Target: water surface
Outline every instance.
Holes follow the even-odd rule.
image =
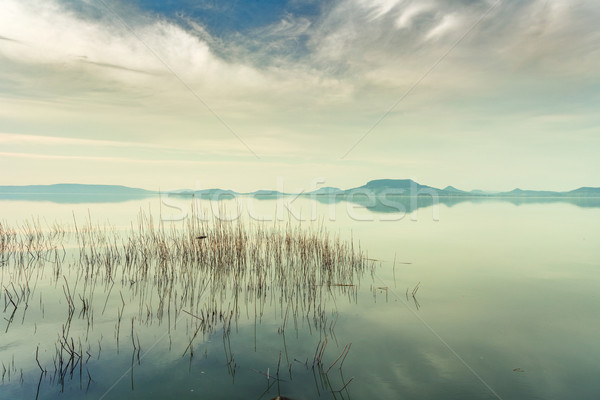
[[[582,207],[564,202],[515,204],[507,201],[466,201],[455,204],[424,205],[403,213],[369,209],[355,203],[315,201],[301,197],[286,205],[276,199],[225,201],[218,204],[203,201],[200,208],[207,217],[219,213],[246,221],[262,219],[267,226],[300,225],[306,229],[326,229],[333,236],[356,241],[372,260],[373,271],[365,272],[355,288],[331,287],[321,294],[322,321],[316,323],[299,315],[281,330],[287,307],[279,302],[277,287],[270,288],[263,300],[245,299],[226,333],[220,320],[212,332],[195,337],[193,358],[187,348],[198,321],[183,313],[158,319],[156,307],[151,310],[152,319],[140,311],[140,294],[135,285],[118,281],[112,289],[102,281],[93,286],[94,327],[89,328],[75,293],[86,289],[70,285],[77,306],[69,336],[81,341],[87,359],[62,381],[53,376],[55,347],[68,314],[63,282],[84,282],[70,257],[57,276],[49,262],[34,284],[28,308],[19,307],[7,329],[3,325],[0,358],[4,369],[1,397],[28,398],[155,398],[178,396],[189,398],[271,398],[280,393],[294,398],[471,399],[536,399],[598,398],[600,311],[600,207]],[[190,200],[150,198],[116,203],[64,203],[3,200],[1,216],[8,226],[20,227],[37,215],[41,225],[83,223],[91,219],[95,227],[109,222],[124,236],[141,209],[176,225],[192,217]],[[351,347],[340,371],[337,364],[325,375],[313,367],[315,352],[327,337],[322,362],[326,370],[351,342]],[[204,298],[200,301],[227,308],[232,302],[225,291],[220,298]],[[13,276],[2,266],[2,289],[10,293]],[[117,347],[115,336],[116,321],[121,311],[123,321]],[[5,324],[14,310],[4,297]],[[41,375],[36,360],[36,348],[41,365],[50,372]],[[272,377],[280,364],[279,382]],[[148,304],[156,304],[157,298],[148,296]],[[131,320],[135,325],[132,341]]]

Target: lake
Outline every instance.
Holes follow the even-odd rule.
[[[34,247],[21,251],[21,264],[3,258],[0,266],[3,295],[3,322],[0,346],[1,398],[211,398],[270,399],[280,394],[295,399],[333,398],[424,399],[597,399],[600,387],[600,207],[561,202],[511,201],[496,199],[387,208],[365,203],[292,198],[285,200],[267,197],[260,199],[244,197],[216,202],[181,197],[149,198],[118,202],[72,202],[0,200],[2,225],[46,250],[42,258]],[[361,252],[360,268],[325,279],[317,267],[313,283],[289,270],[288,282],[276,279],[277,262],[263,268],[265,282],[257,282],[250,272],[227,273],[194,271],[194,262],[178,264],[193,281],[172,275],[168,289],[162,277],[177,271],[168,263],[148,262],[148,271],[128,270],[124,262],[95,264],[96,271],[86,270],[80,247],[93,256],[114,245],[107,242],[96,248],[73,234],[74,224],[92,238],[94,231],[112,239],[121,252],[131,231],[140,233],[139,216],[179,233],[190,220],[211,221],[216,216],[258,231],[292,232],[292,241],[306,231],[344,245],[353,241],[352,251]],[[329,242],[319,242],[319,255],[330,251]],[[209,229],[207,238],[198,240],[208,246],[215,237]],[[46,232],[43,239],[34,239],[36,226]]]

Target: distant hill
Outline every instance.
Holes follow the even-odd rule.
[[[391,196],[408,196],[437,194],[440,198],[455,199],[469,199],[473,201],[477,199],[496,198],[514,199],[569,198],[600,198],[600,187],[583,187],[567,192],[524,190],[519,188],[506,192],[487,192],[475,190],[468,192],[458,189],[453,186],[447,186],[443,189],[421,184],[410,179],[379,179],[372,180],[361,186],[344,190],[336,187],[323,187],[311,192],[302,193],[301,196],[316,196],[337,201],[343,199],[369,194]],[[157,195],[158,192],[118,185],[68,184],[13,186],[0,186],[0,200],[16,200],[49,201],[69,203],[86,202],[109,202],[133,200]],[[252,196],[259,199],[267,199],[279,196],[295,195],[272,190],[259,190],[247,193],[241,193],[231,190],[214,188],[199,190],[183,189],[164,192],[167,196],[182,197],[195,196],[215,199],[228,198],[235,196]],[[446,200],[453,203],[458,200]]]
[[[600,197],[600,187],[581,187],[581,188],[571,191],[564,193],[564,194],[568,196],[579,197]]]
[[[191,196],[208,197],[212,197],[219,198],[228,196],[229,197],[234,196],[239,194],[234,191],[230,190],[218,189],[208,189],[196,190],[186,189],[184,190],[169,191],[166,193],[170,196]]]
[[[450,186],[448,186],[442,190],[449,192],[461,193],[465,193],[464,191],[454,188],[456,187]]]
[[[476,190],[472,190],[468,193],[475,195],[494,195],[498,193],[500,192],[494,191],[490,191]]]
[[[307,195],[329,195],[341,193],[343,192],[343,190],[339,188],[335,187],[323,187],[316,190],[310,192],[304,193]]]
[[[258,190],[253,192],[247,193],[242,193],[231,190],[226,190],[222,189],[212,188],[213,189],[191,190],[182,190],[170,191],[166,193],[170,196],[196,196],[214,199],[227,198],[238,196],[248,196],[267,197],[271,197],[281,195],[288,195],[277,191],[265,190]]]
[[[280,191],[268,190],[259,190],[245,194],[247,195],[260,196],[265,197],[269,197],[281,195],[287,195],[286,193],[278,192]]]
[[[422,185],[416,182],[411,179],[380,179],[376,180],[371,180],[364,185],[350,190],[361,189],[366,189],[374,191],[378,191],[392,189],[400,189],[409,190],[412,188],[431,188],[430,186]]]
[[[411,179],[381,179],[369,181],[362,186],[343,191],[347,194],[359,192],[368,192],[376,194],[404,195],[409,196],[419,194],[435,193],[441,196],[466,196],[471,195],[470,193],[457,189],[451,186],[441,189],[421,184]]]
[[[129,194],[133,193],[140,194],[150,194],[157,193],[143,189],[135,188],[119,185],[97,185],[83,184],[61,183],[62,184],[42,185],[12,186],[0,186],[0,193],[7,194],[108,194],[125,193]]]
[[[40,185],[14,186],[0,186],[0,200],[48,201],[58,203],[80,203],[85,202],[89,203],[120,202],[141,199],[153,196],[158,192],[149,191],[144,189],[134,188],[118,185],[102,185],[72,184],[68,183],[66,184]]]
[[[379,180],[373,180],[362,186],[345,190],[343,193],[347,194],[356,191],[365,191],[377,194],[388,193],[393,195],[396,190],[402,195],[412,195],[418,193],[436,193],[440,196],[489,198],[487,197],[502,197],[531,198],[546,197],[550,198],[557,197],[600,197],[600,187],[584,187],[567,192],[528,190],[524,190],[519,188],[506,192],[495,192],[475,190],[469,192],[458,189],[452,186],[448,186],[442,189],[420,184],[410,179],[381,179]]]
[[[564,195],[564,193],[560,192],[549,191],[545,191],[523,190],[518,188],[508,192],[497,193],[493,196],[502,196],[525,197],[555,197]]]

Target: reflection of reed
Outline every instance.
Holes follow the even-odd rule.
[[[413,289],[411,293],[411,297],[414,303],[417,310],[419,310],[420,306],[420,305],[416,297],[416,295],[420,287],[421,282],[418,282],[416,286]],[[406,298],[408,302],[409,300],[409,292],[410,288],[407,288],[406,293]]]
[[[281,325],[278,331],[283,337],[290,325],[298,334],[298,321],[303,320],[323,338],[312,362],[324,381],[332,367],[339,362],[340,369],[350,348],[348,344],[332,365],[323,372],[323,356],[329,335],[335,338],[333,331],[336,321],[328,321],[327,297],[344,295],[355,302],[361,275],[374,264],[363,255],[360,246],[331,237],[321,226],[313,229],[290,225],[271,225],[220,220],[204,221],[194,218],[178,225],[167,225],[142,212],[128,231],[121,232],[110,226],[93,225],[91,218],[82,224],[74,219],[71,225],[42,226],[39,220],[33,220],[15,228],[0,223],[0,266],[9,284],[4,286],[3,294],[9,329],[17,311],[23,309],[23,321],[38,282],[48,270],[66,302],[67,314],[59,332],[52,361],[54,372],[48,373],[48,362],[40,359],[36,350],[36,361],[43,376],[48,375],[63,391],[66,379],[79,376],[80,386],[93,382],[88,363],[94,353],[99,359],[102,346],[99,339],[96,352],[88,338],[94,326],[94,312],[116,312],[114,330],[115,350],[128,345],[119,339],[130,332],[133,351],[131,362],[131,388],[134,382],[133,367],[142,361],[139,328],[156,322],[165,323],[170,340],[179,320],[185,322],[188,338],[181,350],[183,356],[195,357],[194,341],[199,336],[211,335],[222,325],[226,366],[233,380],[237,367],[230,339],[232,323],[236,325],[244,308],[249,321],[252,308],[255,324],[261,324],[267,304],[278,304],[281,310]],[[79,323],[84,329],[71,334],[72,323]],[[284,348],[288,371],[291,377],[292,365]],[[93,296],[102,292],[99,310]],[[40,292],[40,310],[43,317],[45,305]],[[120,325],[130,317],[131,330]],[[276,377],[278,383],[281,360],[280,354]]]

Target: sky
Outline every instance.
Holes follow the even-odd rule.
[[[279,189],[289,191],[320,186],[353,187],[378,178],[408,178],[436,187],[451,185],[461,189],[510,190],[514,188],[568,190],[583,186],[600,186],[600,3],[596,0],[280,0],[127,0],[1,0],[0,13],[0,185],[71,183],[118,184],[155,190],[221,188],[238,190]]]

